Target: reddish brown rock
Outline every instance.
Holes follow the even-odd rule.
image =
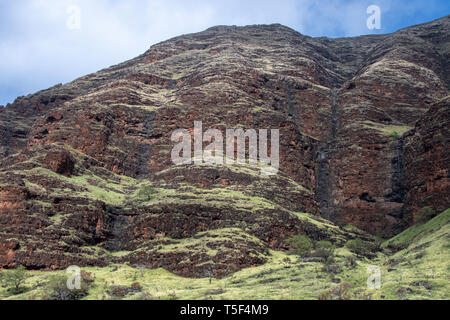
[[[74,161],[72,158],[70,153],[65,151],[56,152],[48,153],[43,162],[48,165],[53,172],[60,174],[67,176],[71,176],[74,170]]]
[[[448,208],[448,109],[442,99],[448,96],[449,16],[387,35],[336,39],[310,38],[283,26],[215,27],[200,33],[181,36],[156,45],[137,58],[81,78],[16,100],[0,110],[0,267],[23,265],[36,269],[59,269],[72,265],[106,265],[113,262],[140,264],[150,267],[163,267],[184,276],[221,276],[248,266],[262,264],[266,260],[264,248],[287,249],[284,239],[294,234],[306,234],[315,240],[330,240],[339,245],[355,234],[340,228],[334,228],[320,216],[342,225],[351,224],[373,234],[392,235],[407,226],[410,213],[424,205]],[[264,177],[252,166],[174,166],[170,158],[172,131],[182,128],[192,133],[195,121],[202,121],[204,129],[217,128],[224,133],[227,128],[280,129],[280,172],[274,177]]]
[[[405,212],[408,223],[412,223],[412,214],[424,206],[429,206],[433,208],[437,214],[447,209],[450,199],[450,131],[449,127],[450,119],[450,97],[449,96],[436,103],[425,113],[417,123],[415,127],[405,138],[405,186],[406,190],[405,199]]]

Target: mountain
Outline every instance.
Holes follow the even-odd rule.
[[[155,45],[139,57],[83,77],[15,100],[0,110],[0,268],[11,268],[21,265],[34,270],[58,270],[72,265],[104,267],[114,263],[165,269],[178,275],[190,277],[222,277],[245,268],[265,265],[274,253],[289,249],[288,237],[305,234],[313,241],[329,241],[340,248],[354,238],[372,244],[375,236],[388,238],[413,225],[413,215],[425,206],[440,214],[450,206],[449,157],[450,15],[432,22],[403,29],[391,34],[332,39],[308,37],[281,25],[218,26],[199,33],[180,36]],[[269,176],[261,174],[257,164],[196,164],[175,166],[171,161],[172,133],[177,129],[193,130],[195,121],[202,121],[203,128],[279,129],[280,145],[279,174]]]

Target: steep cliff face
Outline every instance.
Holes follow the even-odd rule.
[[[389,35],[339,39],[309,38],[281,25],[238,27],[214,27],[200,33],[181,36],[156,45],[139,57],[68,83],[18,99],[0,110],[0,266],[8,267],[23,263],[31,268],[60,268],[73,264],[105,265],[111,262],[130,262],[155,267],[161,266],[183,275],[204,276],[212,272],[219,276],[265,261],[265,247],[280,249],[287,248],[283,240],[291,234],[305,233],[314,239],[328,239],[338,244],[355,235],[319,217],[320,216],[341,225],[351,224],[371,233],[389,235],[399,231],[408,224],[405,212],[439,200],[439,205],[448,206],[448,166],[446,119],[448,112],[438,101],[448,95],[449,16],[430,23],[405,29]],[[250,165],[196,165],[174,166],[169,156],[172,148],[171,133],[177,128],[194,129],[194,121],[202,121],[204,128],[280,129],[280,172],[275,176],[261,176],[257,167]],[[423,185],[427,185],[430,201],[420,196]],[[441,150],[439,154],[423,149],[429,144]],[[426,161],[433,161],[433,171],[427,171]],[[439,113],[439,123],[432,122]],[[442,138],[432,135],[436,130]],[[421,163],[417,158],[426,154]]]
[[[405,180],[404,184],[406,193],[404,199],[406,218],[409,223],[411,223],[411,214],[425,206],[430,206],[437,212],[442,212],[442,208],[447,208],[450,200],[450,176],[449,172],[450,166],[450,132],[449,128],[450,118],[450,97],[448,96],[431,106],[429,110],[423,114],[413,130],[409,132],[405,138]]]
[[[439,22],[409,28],[387,36],[367,51],[364,63],[355,75],[341,88],[338,99],[339,117],[334,157],[331,170],[333,197],[335,201],[335,220],[344,223],[355,224],[372,233],[379,233],[385,236],[399,231],[403,224],[404,184],[403,134],[411,129],[429,107],[448,93],[448,83],[443,76],[442,70],[446,68],[445,60],[439,50],[448,40],[448,17]]]

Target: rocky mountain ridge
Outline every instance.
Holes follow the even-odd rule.
[[[248,266],[259,265],[267,260],[266,248],[284,250],[288,248],[285,239],[294,234],[306,234],[314,240],[330,240],[338,246],[355,237],[370,239],[370,235],[391,236],[411,225],[413,212],[430,205],[439,213],[449,207],[449,97],[450,15],[432,22],[407,28],[387,35],[334,39],[308,37],[281,25],[262,25],[243,27],[218,26],[199,33],[180,36],[155,45],[139,57],[61,85],[18,99],[0,110],[0,267],[26,266],[32,269],[60,269],[72,264],[103,266],[113,262],[163,267],[178,274],[199,277],[211,274],[222,276]],[[257,167],[249,165],[220,166],[208,165],[174,166],[170,160],[171,134],[177,128],[193,128],[194,121],[202,121],[206,128],[280,128],[280,172],[275,178],[261,176]],[[353,225],[364,231],[350,231],[339,226]]]

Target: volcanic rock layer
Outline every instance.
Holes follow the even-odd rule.
[[[317,240],[327,239],[339,245],[349,238],[370,236],[363,233],[357,235],[340,227],[351,224],[371,234],[391,236],[411,224],[411,214],[426,205],[438,210],[449,207],[449,94],[450,20],[448,16],[432,22],[403,29],[392,34],[333,39],[308,37],[281,25],[259,25],[243,27],[218,26],[199,33],[180,36],[153,46],[141,56],[68,83],[17,99],[0,110],[0,267],[25,266],[36,269],[57,269],[73,265],[106,265],[113,262],[159,267],[187,276],[221,276],[245,267],[264,263],[267,253],[265,248],[286,249],[285,237],[303,233]],[[253,165],[173,165],[170,155],[172,149],[171,132],[180,128],[192,130],[195,121],[202,121],[204,128],[280,129],[280,172],[275,176],[263,176]]]

